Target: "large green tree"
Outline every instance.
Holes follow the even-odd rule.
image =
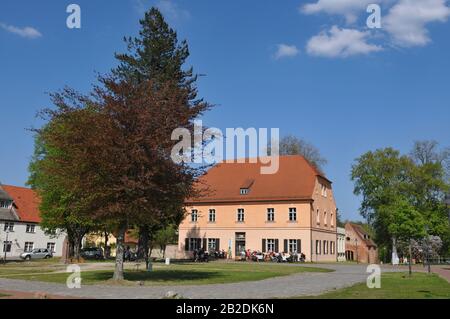
[[[430,235],[444,236],[448,231],[448,224],[443,198],[449,186],[445,183],[445,170],[440,162],[416,162],[409,156],[400,154],[400,152],[391,148],[386,148],[367,153],[358,158],[352,168],[351,178],[355,183],[354,193],[362,197],[360,212],[375,229],[377,243],[382,246],[389,246],[393,241],[395,246],[396,237],[389,229],[393,212],[385,208],[390,207],[400,199],[404,200],[423,216],[427,223]]]
[[[71,150],[62,146],[61,141],[74,141],[79,139],[78,132],[83,131],[85,135],[92,134],[92,128],[95,121],[95,112],[91,109],[87,108],[83,110],[77,109],[66,109],[65,115],[54,119],[42,128],[35,131],[35,150],[29,168],[30,174],[28,184],[37,191],[41,199],[40,208],[43,228],[48,232],[52,233],[58,230],[64,231],[67,235],[69,247],[69,258],[79,259],[82,239],[87,232],[95,228],[95,222],[90,216],[90,208],[81,200],[86,197],[85,188],[73,188],[73,180],[84,173],[86,167],[74,165],[74,159],[81,154],[76,154]],[[65,93],[52,95],[52,99],[57,107],[63,107],[63,95],[71,99],[81,99],[81,97],[66,89]],[[43,111],[43,118],[50,116],[51,110]]]

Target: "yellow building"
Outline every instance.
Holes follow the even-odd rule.
[[[294,252],[306,254],[306,261],[336,261],[336,206],[332,189],[332,182],[301,156],[281,156],[278,173],[266,175],[260,174],[262,163],[221,163],[210,169],[200,180],[203,189],[207,189],[200,197],[186,201],[187,216],[179,227],[179,250],[191,255],[193,250],[201,248],[217,251],[221,250],[230,251],[235,256],[246,250],[265,252]]]

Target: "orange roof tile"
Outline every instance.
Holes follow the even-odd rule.
[[[37,223],[41,222],[39,210],[40,200],[35,191],[31,189],[23,187],[12,186],[8,185],[2,185],[3,189],[13,198],[14,203],[16,207],[16,211],[21,221]]]
[[[260,171],[261,166],[267,165],[259,163],[229,163],[223,162],[211,168],[206,174],[199,178],[197,189],[201,191],[201,195],[195,198],[187,200],[187,204],[191,203],[224,202],[242,202],[272,200],[310,200],[312,199],[316,178],[319,176],[329,182],[327,178],[311,165],[304,157],[297,155],[291,156],[280,156],[279,170],[276,174],[262,175]],[[240,190],[245,185],[249,185],[249,193],[246,195],[241,195]]]

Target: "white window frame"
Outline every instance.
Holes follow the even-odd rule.
[[[14,232],[15,223],[11,222],[5,222],[4,227],[4,231]]]
[[[47,245],[47,250],[53,253],[55,253],[56,243],[54,242],[48,242]],[[52,247],[49,247],[50,246]]]
[[[25,242],[24,247],[24,252],[29,252],[33,251],[34,247],[34,242]],[[31,245],[31,249],[30,247]]]
[[[245,210],[243,208],[239,208],[237,212],[237,222],[241,223],[245,222]]]
[[[214,209],[209,209],[208,220],[211,223],[215,223],[216,221],[216,210]]]
[[[32,234],[36,233],[36,225],[32,224],[27,224],[26,227],[26,233],[30,233]]]
[[[198,242],[198,238],[189,238],[189,251],[192,251],[200,249],[200,247],[197,247]]]
[[[275,222],[275,209],[273,208],[268,208],[267,211],[267,222]]]
[[[191,209],[191,222],[195,223],[198,222],[198,211],[197,209],[193,209],[192,211]]]
[[[208,250],[209,251],[217,251],[217,239],[213,238],[209,238],[207,242]]]
[[[290,209],[289,207],[289,221],[292,222],[297,222],[297,209],[295,207],[291,207]]]
[[[240,194],[243,195],[248,195],[249,193],[249,189],[247,188],[241,188],[240,190]]]
[[[294,252],[300,253],[298,249],[299,249],[298,244],[298,240],[294,239],[289,239],[288,242],[288,253],[296,253]]]
[[[275,251],[276,245],[276,239],[267,239],[266,242],[266,251],[269,252],[277,252]]]
[[[12,241],[4,241],[3,244],[3,252],[10,253],[12,249]],[[9,247],[8,248],[8,249],[5,248]]]

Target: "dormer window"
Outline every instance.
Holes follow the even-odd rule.
[[[240,194],[243,195],[248,195],[249,193],[249,189],[247,188],[241,188],[240,190]]]
[[[10,208],[11,202],[12,201],[4,200],[0,200],[0,208],[6,208],[6,209]]]
[[[240,195],[248,195],[250,192],[250,190],[254,183],[254,180],[252,179],[246,179],[242,185],[241,183],[240,190]]]

